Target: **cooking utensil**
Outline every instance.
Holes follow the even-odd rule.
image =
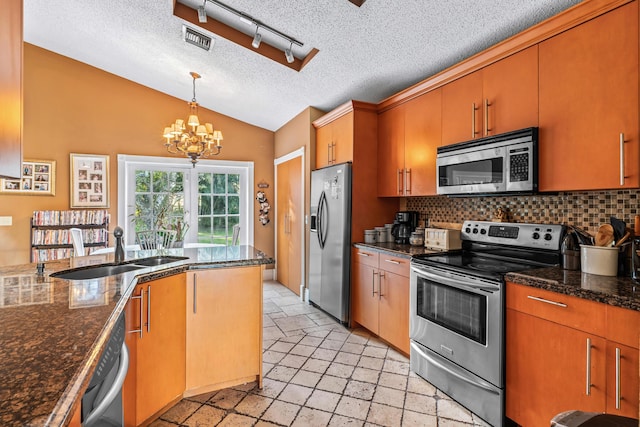
[[[626,224],[624,221],[617,218],[611,215],[610,220],[611,226],[613,227],[614,233],[614,238],[616,242],[624,236],[626,232]]]
[[[593,240],[593,236],[592,236],[585,231],[576,226],[570,225],[569,228],[573,230],[576,234],[577,239],[578,237],[579,244],[584,245],[592,245],[594,244]]]
[[[614,241],[614,227],[610,224],[602,224],[599,228],[596,234],[595,239],[595,246],[611,246]]]
[[[627,241],[631,235],[631,229],[629,228],[625,228],[625,232],[624,234],[620,239],[616,240],[615,247],[620,247],[623,243]]]

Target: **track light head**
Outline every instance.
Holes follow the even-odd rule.
[[[292,45],[293,43],[291,41],[290,47],[286,49],[285,50],[285,56],[288,63],[293,63],[294,61],[294,57],[292,51]]]
[[[256,49],[258,49],[260,47],[262,35],[258,32],[259,27],[257,27],[256,30],[252,43],[252,46]]]
[[[198,19],[200,23],[207,23],[207,16],[204,4],[203,5],[197,8],[198,15]]]

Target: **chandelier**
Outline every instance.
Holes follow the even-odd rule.
[[[197,72],[189,72],[193,79],[193,98],[189,103],[190,113],[186,125],[183,119],[177,119],[174,123],[169,126],[164,128],[163,137],[166,138],[165,146],[168,152],[174,154],[183,154],[190,158],[194,168],[200,157],[205,158],[220,154],[222,147],[221,142],[223,138],[221,130],[214,130],[211,123],[200,124],[200,122],[197,114],[199,105],[196,101],[195,81],[201,77]]]

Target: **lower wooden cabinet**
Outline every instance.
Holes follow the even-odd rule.
[[[410,259],[397,257],[384,253],[357,248],[353,248],[352,253],[351,314],[351,320],[366,328],[406,354],[410,352],[409,343],[409,265]]]
[[[256,380],[260,381],[262,360],[262,268],[258,266],[206,270],[195,272],[188,272],[186,310],[186,397],[209,391]]]
[[[169,406],[181,398],[185,389],[185,274],[180,274],[137,285],[128,304],[127,313],[128,332],[126,341],[130,351],[131,363],[125,384],[125,417],[126,425],[140,425],[157,416]]]
[[[638,340],[640,336],[640,312],[624,309],[508,282],[507,287],[506,342],[506,416],[522,426],[545,426],[558,413],[571,410],[602,412],[638,418],[639,380]]]

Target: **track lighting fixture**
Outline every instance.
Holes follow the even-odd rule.
[[[262,37],[258,30],[259,30],[260,27],[256,25],[256,29],[254,37],[252,42],[252,46],[257,49],[258,49],[261,43],[261,39]]]
[[[290,47],[286,49],[284,51],[286,59],[288,63],[293,63],[294,61],[294,57],[292,51],[292,47],[293,43],[291,41]]]
[[[206,2],[206,0],[204,0],[202,6],[201,6],[197,8],[198,15],[198,19],[200,23],[207,23],[207,16],[205,8]]]

